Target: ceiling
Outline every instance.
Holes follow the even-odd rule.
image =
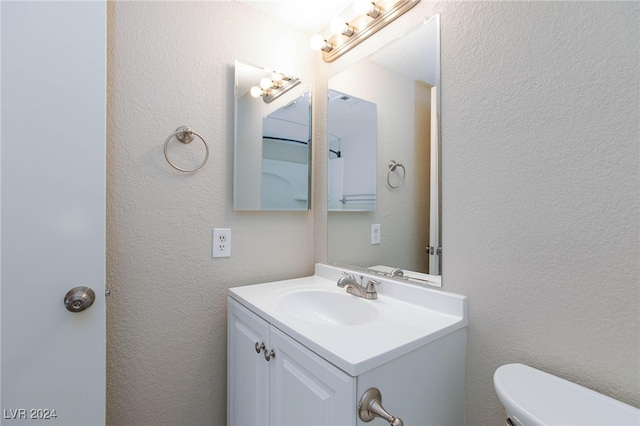
[[[279,1],[263,0],[236,0],[245,5],[277,19],[289,25],[302,30],[310,34],[320,33],[323,28],[327,26],[331,18],[339,15],[353,3],[353,0],[283,0]]]
[[[412,80],[419,81],[432,85],[439,85],[439,28],[437,19],[431,18],[425,23],[408,32],[402,37],[396,40],[372,55],[369,59],[374,62]]]

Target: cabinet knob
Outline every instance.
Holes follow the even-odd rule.
[[[264,355],[266,361],[270,361],[271,358],[275,358],[275,353],[272,348],[272,350],[268,351],[265,348]]]
[[[260,343],[256,342],[255,345],[255,349],[258,354],[263,350],[266,349],[265,343],[264,342]]]
[[[392,426],[403,426],[403,421],[387,412],[381,404],[381,392],[376,388],[369,388],[362,396],[359,403],[359,418],[365,422],[371,421],[376,417],[380,417],[387,421]]]

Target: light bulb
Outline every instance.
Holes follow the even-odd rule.
[[[354,32],[352,28],[345,22],[343,18],[339,17],[336,17],[331,20],[330,25],[330,29],[333,34],[337,35],[342,34],[342,35],[351,36]]]
[[[251,97],[252,96],[257,98],[263,95],[263,91],[260,87],[256,86],[253,86],[250,90]]]
[[[271,88],[273,85],[272,79],[265,77],[259,81],[259,87],[265,90]]]
[[[284,78],[282,74],[275,72],[273,72],[270,77],[273,82],[278,83],[282,82]]]
[[[313,50],[320,51],[320,50],[328,52],[332,49],[330,44],[325,40],[323,36],[316,34],[311,37],[310,42],[310,46]]]
[[[373,18],[375,18],[379,16],[381,12],[379,7],[373,1],[369,0],[356,0],[355,5],[354,3],[354,8],[357,14],[362,15],[367,15]]]

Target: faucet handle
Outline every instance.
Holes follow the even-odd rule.
[[[379,285],[381,282],[378,280],[373,279],[369,279],[367,283],[366,290],[367,293],[376,293],[375,285]]]
[[[371,288],[375,288],[374,285],[379,285],[380,283],[380,281],[369,278],[369,281],[367,283],[367,287],[371,286]]]

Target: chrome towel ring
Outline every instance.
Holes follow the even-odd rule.
[[[207,143],[201,135],[186,126],[179,126],[166,140],[164,144],[164,156],[168,163],[175,169],[179,171],[189,173],[197,171],[205,165],[208,160],[209,154],[209,149]],[[195,134],[202,142],[205,148],[205,156],[203,161],[198,166],[193,169],[183,169],[174,164],[170,159],[168,155],[168,142],[175,136],[177,140],[185,144],[192,142]]]
[[[388,186],[392,189],[396,189],[403,185],[405,181],[406,175],[406,170],[404,166],[400,163],[397,162],[393,160],[391,160],[388,164],[389,169],[387,175],[387,180]],[[397,168],[402,168],[402,176],[401,180],[399,184],[395,186],[391,184],[390,177],[391,173],[395,171],[396,171]]]

